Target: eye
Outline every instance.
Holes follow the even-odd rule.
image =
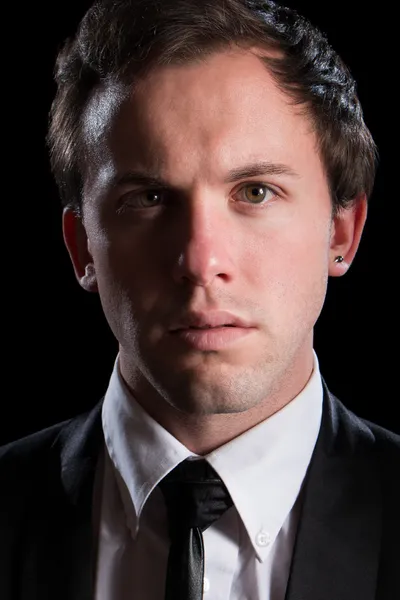
[[[261,183],[251,183],[243,186],[239,191],[244,196],[245,200],[255,207],[259,206],[263,206],[273,197],[278,195],[276,191],[269,186],[265,184]]]
[[[151,208],[158,205],[162,199],[163,195],[162,191],[158,190],[145,190],[137,192],[128,195],[129,204],[133,204],[134,199],[134,207],[140,209]]]

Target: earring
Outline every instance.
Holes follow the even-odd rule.
[[[337,256],[334,260],[335,263],[340,263],[344,261],[344,260],[343,256],[339,256],[341,255]]]
[[[88,263],[85,267],[85,275],[87,276],[89,276],[93,275],[94,271],[94,267],[93,263]]]

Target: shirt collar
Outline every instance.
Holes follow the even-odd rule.
[[[127,387],[119,371],[118,362],[119,354],[116,359],[102,408],[102,422],[107,450],[116,471],[117,482],[121,495],[130,528],[133,536],[137,534],[141,512],[148,497],[160,481],[181,462],[187,458],[198,456],[189,450],[157,422],[140,406]],[[133,502],[134,514],[128,505]]]
[[[225,484],[244,524],[259,561],[264,560],[299,494],[317,439],[321,421],[323,391],[317,356],[314,351],[314,367],[311,377],[301,392],[281,410],[248,431],[204,457],[215,469]],[[102,409],[102,422],[107,450],[116,471],[117,480],[132,536],[136,536],[143,507],[150,494],[161,480],[182,461],[190,457],[197,457],[144,411],[129,391],[119,372],[117,355]]]

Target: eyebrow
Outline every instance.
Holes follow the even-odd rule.
[[[300,175],[287,165],[265,161],[251,163],[231,169],[227,174],[224,181],[226,183],[230,183],[247,178],[264,175],[284,175],[297,178]],[[130,184],[170,188],[171,184],[161,177],[139,171],[132,170],[121,175],[116,174],[111,181],[111,188],[123,185]]]

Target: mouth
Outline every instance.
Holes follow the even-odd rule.
[[[210,326],[212,325],[206,326],[197,327],[195,326],[190,326],[176,330],[174,331],[181,331],[189,329],[197,330],[216,329],[217,329],[225,327],[235,327],[235,325],[225,324],[220,324],[222,325],[214,326]]]
[[[174,332],[178,331],[213,330],[224,330],[225,328],[236,329],[244,329],[251,327],[252,323],[238,315],[236,315],[227,311],[220,310],[218,311],[193,311],[187,312],[181,316],[181,318],[171,325],[170,331]]]
[[[177,329],[173,331],[173,337],[178,343],[184,345],[181,347],[204,352],[219,351],[235,347],[237,345],[255,329],[242,327],[230,324],[225,325],[211,326],[203,326],[199,327],[193,326]]]

